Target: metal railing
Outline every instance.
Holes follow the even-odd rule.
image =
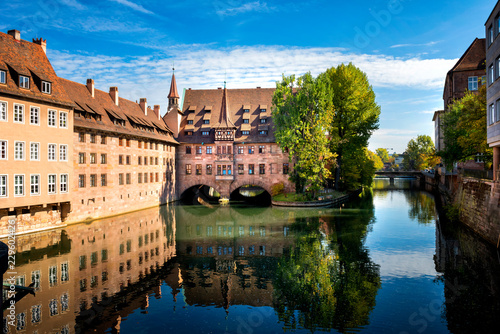
[[[483,170],[465,169],[460,169],[459,172],[462,176],[475,178],[493,180],[493,171],[491,170]]]

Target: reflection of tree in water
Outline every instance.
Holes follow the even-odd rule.
[[[429,193],[422,191],[415,192],[413,191],[405,191],[404,194],[410,208],[408,213],[410,218],[414,220],[421,224],[425,224],[434,223],[436,215],[435,202],[433,196]]]
[[[279,261],[275,283],[275,293],[274,304],[280,318],[287,327],[295,328],[299,326],[310,329],[321,328],[329,329],[333,328],[341,332],[368,324],[369,314],[375,305],[375,297],[380,285],[379,266],[371,262],[368,252],[363,246],[368,227],[374,220],[372,196],[368,194],[364,199],[345,208],[339,214],[319,217],[297,219],[293,226],[296,230],[297,240],[295,249]]]

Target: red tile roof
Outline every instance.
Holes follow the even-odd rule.
[[[275,90],[274,88],[259,88],[255,89],[238,89],[192,90],[190,89],[185,91],[183,106],[184,115],[182,116],[178,140],[179,142],[192,143],[214,143],[214,128],[218,125],[221,120],[221,112],[223,109],[223,101],[226,101],[226,108],[229,118],[237,129],[235,138],[235,142],[252,142],[257,143],[276,142],[272,131],[273,125],[271,114],[272,97]],[[185,134],[188,119],[193,119],[193,135],[191,136]],[[250,135],[242,135],[241,130],[247,126],[250,126]],[[268,135],[258,135],[259,128],[268,131]],[[204,131],[211,130],[209,136],[201,136],[202,129]],[[267,117],[267,123],[261,125],[260,118]],[[266,108],[265,116],[261,115],[261,106]],[[204,119],[210,119],[210,125],[203,124]],[[249,119],[248,125],[243,123],[244,117]],[[207,107],[211,107],[210,115],[207,115]],[[244,114],[243,109],[249,109],[249,113]],[[226,99],[222,98],[226,92]]]
[[[40,45],[23,40],[17,40],[11,35],[0,32],[0,69],[7,71],[7,77],[6,84],[0,84],[0,93],[2,93],[52,103],[59,104],[71,107],[73,105],[66,92],[58,82],[58,78],[45,53]],[[22,75],[30,77],[30,82],[29,89],[20,88],[18,75]],[[41,92],[41,80],[51,82],[51,94],[46,94]]]
[[[168,97],[169,98],[179,98],[179,94],[178,94],[176,82],[175,78],[175,74],[172,74],[172,78],[171,82],[170,91]]]
[[[65,79],[60,78],[59,80],[69,96],[75,103],[75,113],[74,126],[116,133],[166,141],[176,145],[177,143],[172,135],[172,131],[166,126],[162,118],[151,108],[147,108],[147,116],[142,110],[139,104],[123,98],[119,98],[119,105],[116,106],[109,93],[96,89],[94,91],[94,97],[92,97],[86,85],[81,84]],[[97,114],[101,115],[101,122],[92,118],[76,117],[77,113],[83,111],[92,114]],[[115,124],[114,119],[124,122],[125,125]],[[141,128],[146,128],[153,129],[153,131],[142,130]]]

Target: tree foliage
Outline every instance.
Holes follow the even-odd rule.
[[[388,149],[383,148],[380,148],[376,149],[376,154],[379,156],[383,163],[389,162],[390,156],[389,158],[389,154],[387,150]]]
[[[326,108],[325,104],[323,83],[312,76],[309,72],[295,80],[295,75],[283,76],[282,81],[277,83],[277,87],[273,97],[273,119],[275,126],[275,139],[282,149],[288,149],[293,167],[291,179],[295,184],[296,192],[301,194],[307,186],[314,193],[324,185],[326,179],[330,177],[329,165],[333,163],[334,156],[330,150],[326,129],[328,121],[331,117],[331,112]]]
[[[345,177],[352,172],[343,163],[350,165],[347,161],[347,157],[353,157],[355,152],[359,152],[363,148],[368,146],[368,141],[374,130],[378,129],[378,121],[380,113],[380,107],[375,101],[375,95],[365,73],[351,63],[347,65],[343,64],[331,68],[319,75],[318,79],[325,83],[326,91],[326,108],[333,111],[329,127],[329,132],[331,137],[330,146],[331,151],[337,153],[337,163],[335,167],[335,189],[349,189],[354,187],[353,178]],[[358,178],[356,183],[360,183]]]
[[[437,153],[442,157],[447,168],[452,168],[454,162],[471,160],[478,154],[483,154],[486,161],[491,161],[492,157],[492,150],[487,143],[487,125],[486,90],[486,86],[482,86],[478,93],[466,92],[465,96],[459,100],[455,100],[443,117],[444,150]]]
[[[416,139],[412,139],[408,142],[406,151],[406,155],[403,161],[404,168],[408,170],[422,170],[426,168],[435,166],[439,161],[439,157],[436,156],[435,152],[435,148],[432,140],[430,136],[426,135],[419,135]]]

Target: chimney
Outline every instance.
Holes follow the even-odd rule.
[[[119,98],[118,91],[118,87],[110,87],[110,91],[109,93],[115,104],[117,107],[119,104]]]
[[[20,31],[18,30],[9,30],[8,33],[10,35],[16,40],[19,41],[21,40],[20,33]]]
[[[92,79],[87,79],[87,89],[88,89],[90,93],[93,98],[95,97],[95,93],[94,88],[95,88],[94,84],[94,80]]]
[[[160,110],[160,105],[154,105],[154,110],[157,115],[159,121],[160,119],[161,121]]]
[[[139,103],[141,108],[145,115],[146,117],[147,115],[147,99],[145,98],[140,98],[140,103]]]
[[[33,38],[33,43],[35,44],[39,44],[42,48],[45,54],[46,52],[46,38],[45,40],[41,38]]]

